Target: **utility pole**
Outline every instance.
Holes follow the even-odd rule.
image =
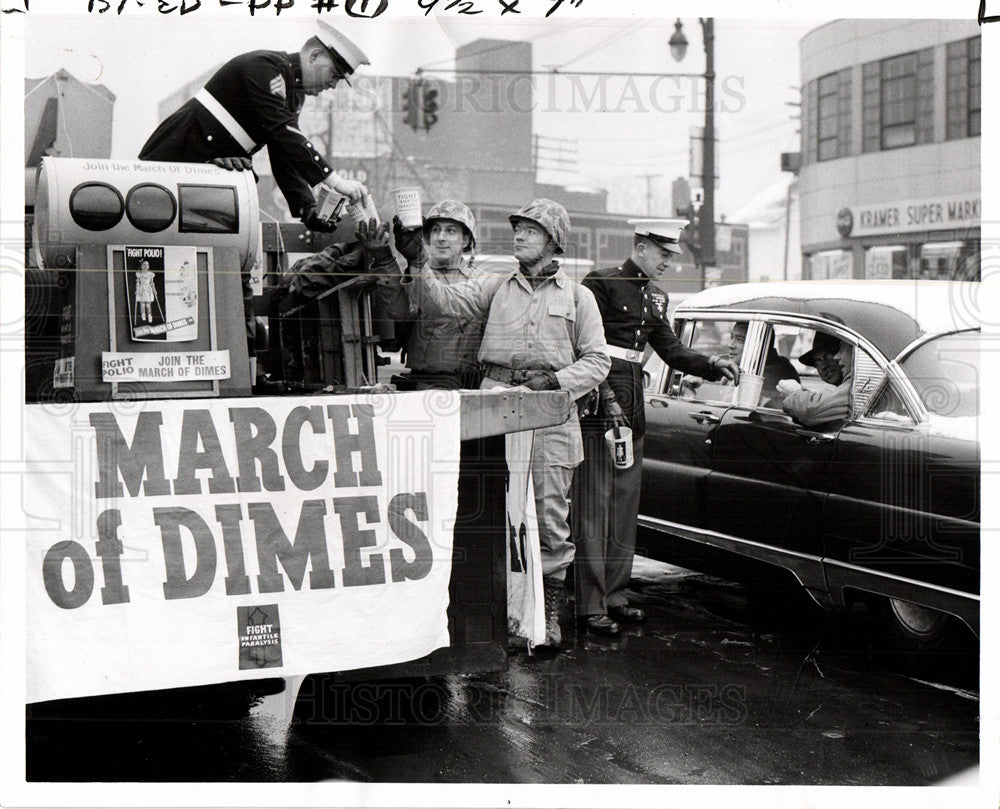
[[[704,190],[703,202],[699,211],[699,226],[698,241],[700,245],[702,288],[706,286],[709,267],[714,267],[716,259],[715,248],[715,116],[714,106],[715,86],[714,53],[714,18],[698,18],[702,29],[706,66],[703,76],[705,83],[705,106],[702,151],[702,182]],[[674,32],[668,43],[674,59],[679,62],[684,58],[689,43],[683,33],[681,20],[677,19]]]
[[[659,177],[661,175],[657,173],[655,174],[643,174],[638,176],[646,180],[646,213],[647,217],[652,217],[652,180]]]
[[[714,18],[701,18],[706,65],[705,76],[706,87],[705,100],[706,104],[704,129],[703,166],[704,200],[700,214],[702,257],[702,288],[707,283],[706,268],[715,265],[715,153],[715,116],[714,107],[715,85],[714,58]]]
[[[792,194],[795,186],[802,161],[802,155],[800,151],[796,153],[782,153],[781,158],[781,170],[793,172],[794,176],[790,182],[787,190],[785,216],[785,229],[783,271],[783,280],[788,280],[788,273]],[[800,93],[800,102],[786,102],[786,106],[798,108],[798,114],[790,117],[800,125],[796,132],[797,137],[801,136],[801,87],[790,86],[789,89]]]
[[[577,162],[577,139],[553,137],[535,134],[533,138],[533,159],[536,182],[539,170],[544,169],[555,172],[570,173],[576,173]],[[549,165],[542,166],[540,161],[546,161]],[[544,149],[545,154],[541,154]]]

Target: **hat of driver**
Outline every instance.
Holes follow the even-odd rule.
[[[339,31],[323,21],[317,21],[317,29],[316,38],[330,51],[338,65],[344,69],[344,80],[350,85],[349,74],[354,72],[362,65],[370,64],[366,55],[355,43]]]
[[[683,252],[680,243],[680,233],[690,222],[685,219],[629,219],[628,224],[634,225],[634,234],[648,238],[666,250],[678,254]]]

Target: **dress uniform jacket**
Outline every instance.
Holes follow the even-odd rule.
[[[142,148],[139,159],[185,162],[207,162],[220,157],[249,156],[267,146],[273,174],[293,215],[300,216],[304,206],[315,203],[311,188],[333,172],[298,126],[298,114],[305,96],[296,88],[297,56],[262,50],[239,55],[223,65],[208,81],[199,93],[161,123]]]
[[[609,346],[635,351],[636,361],[632,362],[613,356],[608,381],[629,421],[635,438],[643,436],[645,424],[641,363],[647,342],[669,366],[715,381],[721,376],[704,355],[683,345],[669,325],[667,312],[668,296],[653,285],[635,263],[629,259],[618,267],[593,271],[581,283],[593,293],[602,317],[606,339]]]
[[[608,381],[632,428],[634,464],[624,471],[614,468],[602,434],[606,429],[603,409],[580,420],[586,457],[575,473],[572,495],[572,530],[576,544],[575,567],[576,607],[578,615],[602,615],[612,608],[627,606],[626,590],[631,577],[639,503],[645,423],[641,362],[647,343],[671,366],[713,380],[722,376],[705,356],[681,344],[667,321],[667,295],[654,286],[630,258],[622,266],[590,272],[582,282],[597,302],[610,352],[623,349],[635,356],[635,362],[612,355]]]

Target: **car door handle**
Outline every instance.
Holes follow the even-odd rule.
[[[717,424],[721,421],[721,417],[711,413],[705,412],[698,412],[696,413],[688,413],[689,417],[700,424],[708,423],[713,424]]]
[[[651,407],[667,408],[668,404],[666,400],[657,398],[652,398],[649,403]]]
[[[807,439],[809,444],[814,444],[830,442],[836,440],[836,435],[831,433],[821,433],[803,429],[796,429],[794,434]]]

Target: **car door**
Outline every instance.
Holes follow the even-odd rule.
[[[915,582],[941,589],[939,596],[949,602],[949,591],[979,594],[980,492],[980,456],[977,430],[979,369],[978,332],[961,332],[929,339],[906,354],[890,372],[861,416],[842,430],[838,438],[835,476],[827,506],[826,556],[829,577],[845,584],[863,584],[861,577],[881,576],[883,586],[903,598]]]
[[[654,371],[646,391],[646,426],[640,511],[644,518],[702,528],[706,526],[706,489],[712,469],[713,444],[716,431],[732,401],[733,388],[705,381],[664,366],[655,355],[650,364]],[[692,319],[678,323],[678,335],[682,341],[707,354],[724,354],[730,323],[713,319]]]
[[[760,546],[756,555],[800,571],[800,578],[808,577],[814,588],[822,589],[821,560],[823,553],[823,505],[835,473],[833,461],[837,435],[843,423],[832,423],[812,428],[803,426],[781,410],[781,396],[771,396],[752,407],[738,404],[726,413],[715,435],[714,477],[707,504],[712,529]],[[754,358],[743,372],[762,374],[768,344],[776,344],[796,357],[813,344],[815,326],[784,318],[776,318],[763,322],[763,329],[750,331],[758,343],[745,346]],[[815,375],[810,367],[797,365],[802,386],[810,390],[833,389]]]

